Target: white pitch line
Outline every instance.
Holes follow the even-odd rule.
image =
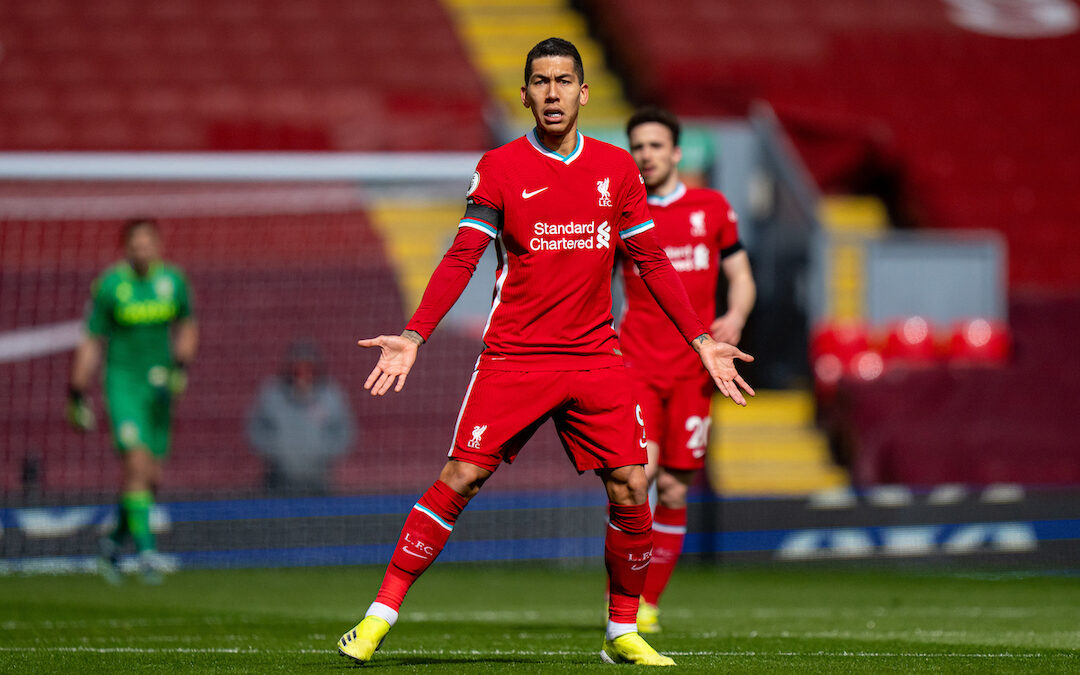
[[[42,628],[50,630],[65,630],[98,627],[121,628],[126,629],[135,628],[172,627],[188,625],[201,626],[205,625],[220,626],[227,624],[244,624],[256,621],[267,623],[274,623],[270,619],[253,615],[242,617],[236,620],[225,621],[215,616],[196,618],[171,617],[167,618],[150,617],[109,618],[95,619],[22,621],[12,620],[0,621],[0,630],[22,630]],[[276,623],[288,623],[292,625],[302,622],[313,624],[322,624],[324,620],[313,618],[294,618],[290,617],[277,619]]]
[[[730,657],[839,657],[862,658],[937,658],[1034,659],[1047,657],[1045,653],[944,653],[922,652],[839,652],[817,651],[812,652],[704,651],[665,651],[664,653],[673,656]],[[250,647],[244,648],[165,648],[64,646],[52,647],[17,646],[13,647],[0,647],[0,652],[56,652],[79,653],[188,654],[334,654],[333,649],[262,649]],[[379,651],[382,656],[513,656],[536,657],[563,656],[587,656],[596,654],[595,650],[478,650],[396,649]]]
[[[963,607],[947,608],[943,607],[897,608],[875,607],[857,609],[828,607],[784,608],[757,608],[750,610],[715,608],[704,610],[694,610],[675,608],[664,611],[668,618],[701,620],[707,619],[764,620],[797,618],[848,619],[896,617],[1022,619],[1051,614],[1074,614],[1075,606],[1046,606],[1038,608],[1008,607]],[[410,611],[401,619],[413,622],[482,621],[486,622],[546,620],[556,616],[561,620],[588,620],[603,615],[603,608],[584,610],[560,610],[556,612],[511,610],[443,611]]]

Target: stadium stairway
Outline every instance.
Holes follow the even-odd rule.
[[[717,399],[713,408],[713,431],[707,472],[710,484],[717,493],[726,496],[772,495],[801,495],[850,485],[847,473],[831,461],[826,436],[815,427],[813,397],[811,391],[799,390],[759,391],[746,408],[741,408],[721,398]]]
[[[713,489],[723,495],[802,494],[848,486],[850,482],[846,472],[832,462],[826,435],[816,427],[813,392],[802,390],[760,391],[744,410],[719,399],[714,409],[714,429],[708,475]],[[820,218],[832,241],[829,251],[831,275],[828,281],[827,300],[830,313],[834,318],[857,319],[863,315],[862,241],[885,230],[888,220],[883,204],[874,198],[851,196],[825,197],[820,208]]]
[[[827,254],[830,273],[826,281],[826,306],[829,317],[834,320],[855,321],[865,318],[864,266],[865,244],[867,239],[881,235],[891,226],[884,205],[878,198],[863,196],[828,196],[823,198],[819,210],[819,218],[829,242]]]
[[[381,235],[401,290],[404,316],[409,317],[418,305],[428,280],[447,247],[447,242],[455,233],[455,226],[461,215],[463,207],[460,201],[419,202],[414,199],[401,200],[389,199],[375,200],[369,213],[375,230]]]
[[[499,0],[443,0],[475,69],[481,73],[487,84],[490,99],[499,103],[507,134],[513,136],[534,126],[532,116],[520,103],[520,91],[523,81],[524,56],[538,41],[550,36],[558,36],[570,40],[579,49],[586,68],[586,80],[590,86],[588,113],[582,120],[582,129],[587,132],[591,127],[623,124],[630,112],[620,81],[606,65],[601,46],[588,33],[585,19],[564,0],[526,0],[510,3]]]

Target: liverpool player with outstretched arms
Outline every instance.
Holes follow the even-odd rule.
[[[636,621],[641,632],[660,631],[658,603],[681,552],[686,529],[686,505],[688,488],[697,472],[704,466],[711,424],[710,405],[714,386],[695,358],[686,352],[684,339],[664,318],[664,313],[650,293],[637,268],[624,258],[622,269],[627,303],[619,335],[627,367],[635,383],[638,399],[647,422],[648,480],[657,482],[657,502],[653,518],[654,546]],[[654,107],[640,109],[627,123],[630,150],[644,180],[656,238],[681,278],[700,321],[709,324],[713,339],[736,345],[755,300],[756,290],[749,259],[739,240],[736,214],[722,194],[714,190],[687,188],[678,173],[680,122],[670,112]],[[716,316],[716,284],[721,271],[728,282],[726,313]]]
[[[493,303],[483,337],[484,347],[464,396],[447,462],[438,478],[409,513],[381,586],[364,619],[339,639],[339,652],[361,663],[368,661],[396,620],[407,590],[442,550],[461,511],[503,461],[510,463],[535,430],[548,418],[553,419],[564,449],[578,471],[594,470],[604,482],[611,509],[604,554],[609,577],[609,621],[600,656],[607,662],[672,666],[673,660],[657,653],[637,634],[635,615],[652,548],[643,434],[612,322],[610,286],[616,242],[622,240],[649,288],[726,396],[745,406],[741,389],[754,394],[735,369],[733,359],[752,360],[733,346],[715,342],[698,319],[674,270],[653,236],[644,187],[633,160],[623,151],[577,132],[578,109],[589,99],[577,48],[565,40],[551,38],[536,45],[526,57],[521,103],[532,111],[537,126],[526,135],[483,156],[472,179],[457,236],[429,282],[417,311],[401,335],[359,340],[361,347],[379,347],[381,356],[364,385],[375,396],[401,390],[421,346],[464,289],[486,247],[494,239],[498,260]]]

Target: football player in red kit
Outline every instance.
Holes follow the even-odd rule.
[[[616,245],[620,240],[683,338],[697,353],[719,389],[736,402],[746,405],[740,389],[754,393],[734,368],[734,359],[753,360],[733,346],[714,341],[696,315],[674,270],[653,236],[643,183],[631,156],[613,146],[583,136],[577,130],[577,115],[589,98],[580,56],[572,43],[554,37],[537,44],[526,57],[521,103],[532,111],[537,125],[527,135],[483,155],[473,176],[456,239],[433,274],[419,306],[401,335],[359,340],[361,347],[380,347],[380,358],[364,385],[374,396],[401,390],[421,346],[464,289],[486,247],[494,240],[498,261],[493,304],[483,335],[484,347],[464,396],[446,466],[408,515],[381,586],[364,619],[338,640],[339,652],[361,663],[368,661],[396,620],[407,590],[442,550],[460,513],[502,461],[510,462],[543,421],[552,418],[563,446],[578,472],[593,470],[602,478],[610,502],[605,552],[610,597],[609,622],[600,657],[608,663],[674,665],[640,638],[635,625],[639,598],[652,550],[651,521],[644,468],[646,454],[627,372],[612,324],[610,285]]]
[[[688,488],[696,474],[704,465],[711,421],[710,404],[715,386],[694,357],[686,352],[684,340],[665,317],[634,264],[625,259],[622,268],[627,303],[620,327],[620,341],[645,419],[649,462],[646,468],[647,479],[657,484],[657,502],[653,518],[654,547],[637,618],[639,632],[660,631],[658,602],[680,555],[686,530],[686,501]],[[687,188],[678,173],[680,122],[666,110],[650,107],[637,111],[627,123],[630,150],[644,180],[656,238],[682,280],[698,318],[708,326],[715,340],[736,345],[757,295],[749,259],[739,240],[736,214],[720,191]],[[721,271],[728,281],[726,313],[716,316],[717,281]]]

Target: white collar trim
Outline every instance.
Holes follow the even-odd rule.
[[[536,128],[529,130],[526,136],[531,145],[540,153],[550,158],[567,165],[571,163],[580,156],[583,150],[584,142],[585,138],[580,131],[576,132],[577,138],[576,146],[570,154],[565,156],[553,151],[549,149],[540,142],[536,134]]]
[[[647,204],[665,207],[670,205],[684,196],[687,191],[685,184],[680,181],[672,192],[666,195],[660,196],[647,196]]]

